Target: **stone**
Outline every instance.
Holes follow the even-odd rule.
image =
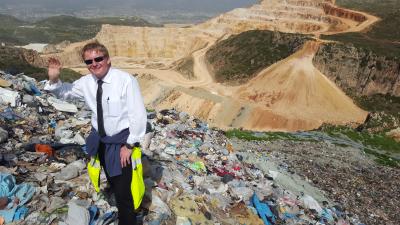
[[[51,213],[55,210],[64,206],[66,202],[63,198],[59,197],[52,197],[50,201],[50,205],[46,208],[46,212]]]
[[[12,107],[15,107],[19,98],[19,93],[15,91],[11,91],[0,87],[0,103],[7,104],[9,103]]]
[[[46,174],[42,173],[35,173],[34,176],[39,182],[44,182],[42,181],[46,180],[47,176]]]
[[[386,133],[386,135],[390,136],[391,137],[397,141],[398,142],[400,142],[400,127],[395,129],[394,129]]]
[[[63,139],[61,138],[69,139],[73,137],[73,131],[67,129],[66,127],[62,126],[57,126],[55,130],[55,137],[58,139]]]
[[[0,126],[0,143],[3,143],[7,141],[8,139],[8,132],[2,128]]]
[[[63,112],[67,112],[76,113],[78,110],[76,106],[75,105],[61,100],[53,97],[50,97],[46,100],[48,100],[49,104],[53,106],[55,109]]]
[[[10,87],[11,85],[12,84],[8,81],[0,78],[0,86],[3,87]]]
[[[85,140],[80,133],[76,133],[74,137],[73,138],[74,143],[76,143],[80,145],[84,145],[85,144]]]
[[[186,217],[178,216],[176,221],[176,225],[190,225],[192,224],[188,218]]]
[[[27,95],[27,94],[23,96],[22,102],[25,104],[27,104],[31,106],[34,105],[34,100],[35,98],[31,95]]]
[[[73,162],[66,166],[67,167],[62,168],[60,172],[55,175],[55,179],[60,180],[69,180],[78,176],[81,171],[86,167],[86,165],[83,160],[79,160],[74,162]]]

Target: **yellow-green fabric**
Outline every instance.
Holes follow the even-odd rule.
[[[100,162],[99,157],[97,154],[95,157],[91,157],[91,159],[89,163],[87,165],[88,174],[91,182],[94,187],[96,192],[99,192],[100,190],[100,176],[101,166]]]
[[[132,170],[131,193],[133,199],[135,211],[139,207],[142,201],[145,191],[145,187],[143,177],[143,171],[141,159],[142,154],[140,147],[133,147],[131,156]],[[101,168],[99,157],[98,154],[96,156],[91,158],[90,162],[87,165],[88,174],[92,184],[96,192],[100,192],[100,182],[99,184]]]
[[[141,149],[138,147],[134,147],[132,151],[131,161],[132,165],[132,172],[131,191],[132,195],[134,204],[134,208],[137,209],[140,205],[142,201],[145,191],[145,186],[143,178],[143,171],[141,159],[142,153],[141,154]]]

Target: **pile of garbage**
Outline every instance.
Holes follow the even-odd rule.
[[[357,216],[348,212],[338,205],[325,198],[323,193],[295,174],[289,172],[284,164],[280,164],[266,151],[253,151],[236,147],[224,136],[224,132],[213,128],[209,128],[207,124],[185,113],[172,110],[148,111],[148,130],[142,145],[146,194],[137,218],[145,224],[177,224],[181,225],[204,224],[361,224]],[[0,223],[29,224],[117,224],[117,211],[114,200],[108,189],[105,175],[100,176],[102,192],[96,194],[85,171],[88,158],[85,152],[85,138],[91,130],[90,113],[82,101],[65,102],[42,90],[45,84],[23,74],[13,76],[0,71],[0,218]]]

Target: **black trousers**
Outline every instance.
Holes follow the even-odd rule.
[[[119,220],[119,225],[137,225],[136,218],[136,214],[134,210],[133,200],[130,187],[132,178],[132,164],[128,164],[128,166],[122,168],[122,174],[118,176],[110,177],[107,172],[104,157],[105,146],[101,143],[99,151],[99,156],[101,164],[105,172],[107,179],[111,186],[111,190],[115,196],[118,210]]]

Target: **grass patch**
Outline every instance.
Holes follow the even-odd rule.
[[[400,167],[400,160],[398,159],[393,158],[385,154],[379,153],[375,151],[367,149],[365,149],[364,152],[375,157],[375,160],[378,164],[391,167]]]
[[[246,131],[238,129],[233,129],[225,132],[225,136],[229,138],[234,138],[234,137],[245,140],[250,141],[266,141],[285,140],[292,140],[303,141],[290,133],[282,132],[258,132]]]
[[[156,112],[156,110],[151,108],[146,108],[146,111],[149,113]]]
[[[320,130],[333,137],[340,137],[344,135],[354,141],[360,143],[364,146],[369,149],[374,149],[383,151],[391,153],[400,153],[400,143],[396,142],[393,138],[387,136],[383,133],[373,134],[363,131],[359,132],[353,129],[347,127],[337,126],[325,126]]]
[[[364,131],[359,132],[347,127],[335,126],[327,126],[322,128],[322,131],[333,137],[342,137],[343,135],[347,137],[353,141],[361,144],[364,146],[363,151],[368,154],[374,156],[376,162],[383,165],[394,167],[400,167],[400,158],[391,157],[390,154],[400,155],[400,143],[396,142],[393,138],[389,137],[383,133],[372,134],[368,132]]]
[[[225,132],[226,137],[231,138],[237,138],[249,141],[269,141],[282,140],[315,142],[326,141],[330,141],[331,143],[341,147],[345,147],[350,146],[355,147],[374,157],[375,160],[378,164],[393,167],[400,167],[400,158],[391,157],[391,154],[400,155],[400,144],[390,137],[389,137],[382,133],[378,134],[371,134],[367,132],[359,132],[351,128],[340,126],[325,126],[317,131],[284,133],[286,132],[258,132],[246,131],[237,129],[229,130]]]

